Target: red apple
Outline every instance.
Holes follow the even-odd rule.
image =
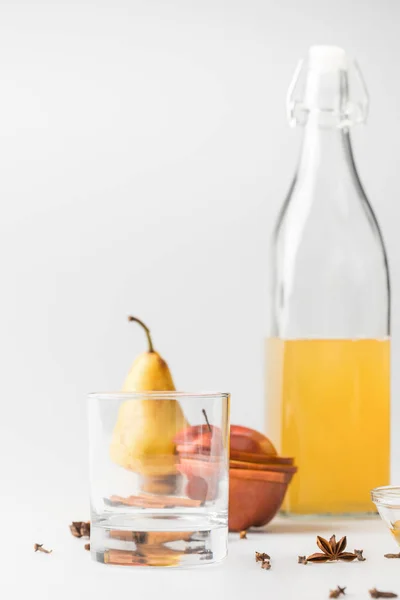
[[[175,436],[174,440],[178,454],[204,454],[218,456],[221,454],[223,448],[222,441],[222,437],[220,428],[213,426],[209,426],[205,424],[186,428],[182,430]]]
[[[194,454],[192,458],[181,458],[180,464],[176,465],[178,470],[187,477],[187,483],[185,491],[189,498],[204,501],[213,499],[217,496],[218,490],[218,484],[221,468],[221,462],[217,461],[198,460]]]
[[[223,449],[222,440],[222,436],[220,428],[213,426],[209,426],[205,424],[185,428],[176,435],[174,439],[178,454],[205,454],[220,455]],[[277,452],[271,441],[263,434],[253,429],[238,425],[232,425],[230,431],[230,448],[235,451],[249,453],[276,456]]]
[[[257,453],[276,456],[277,452],[271,441],[264,435],[256,430],[238,425],[232,425],[230,429],[230,449],[238,451],[252,453]]]

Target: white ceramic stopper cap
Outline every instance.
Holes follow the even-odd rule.
[[[313,46],[309,48],[308,57],[309,68],[315,72],[324,73],[342,70],[347,70],[348,64],[346,53],[342,48],[334,46],[326,46],[323,45],[319,46]]]

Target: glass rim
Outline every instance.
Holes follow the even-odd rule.
[[[217,398],[228,399],[232,395],[228,392],[211,391],[197,392],[173,391],[119,391],[115,392],[93,392],[88,394],[88,399],[107,400],[115,399],[119,400],[147,398],[150,399],[176,399],[189,398],[193,399],[202,398]]]
[[[375,488],[371,490],[371,497],[374,502],[379,502],[384,501],[390,499],[398,499],[400,502],[400,486],[390,485],[386,486],[382,486]]]

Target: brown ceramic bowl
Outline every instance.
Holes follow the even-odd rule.
[[[229,531],[242,531],[254,526],[260,527],[270,522],[276,514],[281,506],[288,486],[297,468],[293,466],[290,471],[257,470],[230,468],[229,495]]]
[[[230,481],[229,502],[229,531],[240,531],[253,526],[262,526],[271,521],[278,511],[283,501],[288,485],[297,469],[293,458],[278,456],[274,447],[268,438],[259,432],[242,426],[231,425],[230,463],[229,476]],[[176,448],[179,459],[177,466],[178,471],[187,478],[185,492],[189,499],[203,502],[214,499],[218,496],[219,476],[224,466],[221,460],[222,443],[212,448],[213,432],[206,430],[204,424],[186,428],[175,437]]]

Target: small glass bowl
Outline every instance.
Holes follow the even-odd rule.
[[[376,488],[371,491],[371,496],[372,500],[375,504],[382,519],[385,523],[398,545],[400,546],[400,486],[385,486]]]

